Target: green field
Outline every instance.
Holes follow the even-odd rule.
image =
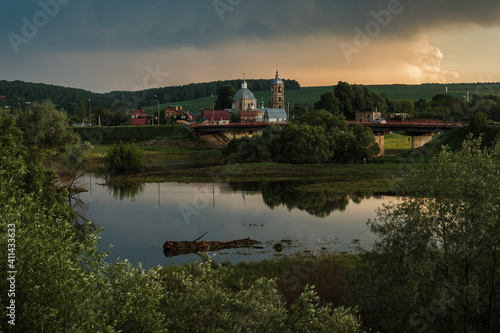
[[[386,93],[391,100],[419,100],[421,97],[427,100],[431,100],[433,96],[446,92],[446,87],[448,87],[448,94],[458,98],[461,98],[469,93],[470,99],[475,94],[489,94],[500,95],[500,84],[492,83],[487,84],[434,84],[412,85],[367,85],[369,89],[378,94]],[[312,105],[319,100],[321,94],[333,90],[333,86],[319,86],[315,87],[303,87],[297,90],[289,90],[285,92],[285,97],[286,103],[292,106],[298,103]],[[217,96],[193,100],[173,103],[160,104],[161,111],[171,105],[178,105],[191,112],[196,113],[205,108],[211,108]],[[270,92],[266,91],[264,92],[253,92],[257,99],[259,107],[262,97],[267,106],[270,96]],[[157,112],[158,105],[144,107],[149,115]]]

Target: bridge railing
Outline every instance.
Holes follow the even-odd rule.
[[[384,123],[375,122],[367,121],[350,121],[351,124],[355,123],[359,123],[365,126],[376,127],[389,127],[393,126],[404,127],[462,127],[463,123],[459,121],[446,121],[430,119],[424,119],[420,120],[408,120],[404,121],[404,120],[399,121],[395,120],[388,120]]]
[[[207,122],[209,123],[198,124],[194,123],[189,126],[194,127],[264,127],[270,124],[283,125],[287,123],[288,122],[244,122],[224,124],[213,123]]]

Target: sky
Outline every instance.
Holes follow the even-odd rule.
[[[278,64],[281,78],[297,80],[302,86],[329,86],[343,80],[352,84],[412,84],[427,83],[500,82],[500,68],[497,64],[500,53],[500,2],[496,0],[193,0],[119,0],[5,0],[0,13],[0,80],[38,82],[85,89],[95,92],[122,90],[131,91],[192,83],[241,78],[273,78]]]

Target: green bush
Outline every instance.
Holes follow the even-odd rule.
[[[487,131],[489,124],[489,122],[485,113],[481,112],[474,114],[471,118],[469,122],[470,131],[475,135],[477,136]]]
[[[143,162],[144,155],[142,150],[133,143],[134,142],[126,143],[120,142],[119,144],[115,144],[112,148],[107,154],[105,158],[105,163],[107,172],[111,175],[121,175],[132,174],[140,172]]]

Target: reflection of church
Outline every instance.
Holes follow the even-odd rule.
[[[233,100],[232,109],[240,114],[242,122],[264,121],[269,122],[286,122],[288,118],[284,105],[284,82],[279,77],[278,71],[276,71],[276,76],[271,83],[271,90],[270,103],[268,108],[265,107],[263,99],[261,102],[261,107],[257,109],[257,100],[254,94],[248,89],[247,82],[243,80],[240,90],[234,95]]]

